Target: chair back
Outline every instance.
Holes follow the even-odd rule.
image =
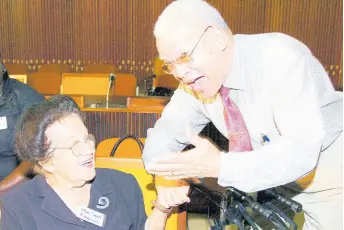
[[[119,158],[141,159],[142,157],[142,152],[139,144],[135,139],[131,138],[127,138],[120,143],[114,154],[114,157]],[[123,138],[111,138],[103,141],[98,144],[96,151],[96,157],[110,157],[112,151],[118,141],[122,139]],[[144,145],[145,141],[145,138],[139,138],[139,139]]]
[[[177,89],[180,83],[173,75],[167,74],[162,74],[164,75],[156,76],[153,81],[153,85],[155,88],[158,87],[162,87],[167,88],[173,90]]]
[[[148,174],[144,167],[144,165],[141,156],[141,148],[136,139],[132,138],[113,138],[102,141],[97,147],[96,152],[96,167],[101,168],[107,168],[121,171],[127,173],[132,174],[136,179],[142,191],[144,203],[145,210],[148,216],[152,213],[152,203],[157,197],[157,193],[155,188],[154,179],[152,175]],[[186,230],[186,212],[178,213],[178,210],[177,210],[171,214],[167,221],[165,230]],[[118,141],[122,141],[116,150],[113,157],[110,156],[111,152]],[[143,137],[139,139],[143,144],[145,140]]]
[[[35,73],[31,73],[28,75],[27,84],[29,85],[39,92],[40,93],[44,95],[55,95],[60,94],[61,81],[61,77],[60,73],[56,72],[33,72]]]
[[[15,79],[25,84],[27,84],[27,75],[25,74],[20,74],[15,75],[9,75],[10,78]]]
[[[136,96],[136,92],[137,80],[135,76],[131,74],[127,74],[117,73],[119,74],[115,74],[114,91],[115,96]]]

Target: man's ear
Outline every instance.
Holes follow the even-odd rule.
[[[221,52],[226,49],[228,41],[227,38],[225,31],[220,27],[213,26],[209,28],[208,27],[204,40],[204,44],[209,53],[213,53],[217,51],[221,51]]]
[[[217,27],[213,27],[209,29],[212,29],[213,31],[213,37],[215,42],[216,40],[216,44],[218,48],[218,49],[222,51],[226,49],[228,41],[227,38],[226,34],[223,28]]]

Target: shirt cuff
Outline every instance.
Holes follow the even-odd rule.
[[[231,152],[221,152],[220,172],[218,180],[218,184],[223,187],[227,187],[237,183],[243,175],[240,175],[240,172],[242,172],[243,168],[248,166],[242,162],[243,157],[238,154],[243,154],[245,153]]]

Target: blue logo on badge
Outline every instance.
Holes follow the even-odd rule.
[[[105,209],[109,206],[110,202],[108,198],[106,197],[100,197],[98,201],[98,204],[95,206],[99,209]]]

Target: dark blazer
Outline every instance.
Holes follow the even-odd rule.
[[[103,228],[80,219],[69,209],[55,192],[46,182],[44,176],[37,176],[33,179],[8,192],[0,198],[2,204],[1,211],[1,220],[0,229],[3,230],[68,230],[95,229],[111,230],[115,229],[124,230],[139,230],[144,229],[145,222],[147,218],[144,208],[142,193],[136,180],[132,175],[109,169],[96,169],[96,177],[93,182],[91,188],[91,196],[89,208],[106,215],[106,220]]]
[[[16,155],[14,151],[13,152],[14,134],[15,126],[18,118],[28,107],[35,103],[44,101],[45,100],[44,96],[40,94],[28,85],[25,84],[17,80],[8,78],[3,83],[3,94],[0,98],[0,117],[3,118],[5,117],[7,121],[7,129],[0,129],[0,181],[6,177],[16,168],[19,163]]]

